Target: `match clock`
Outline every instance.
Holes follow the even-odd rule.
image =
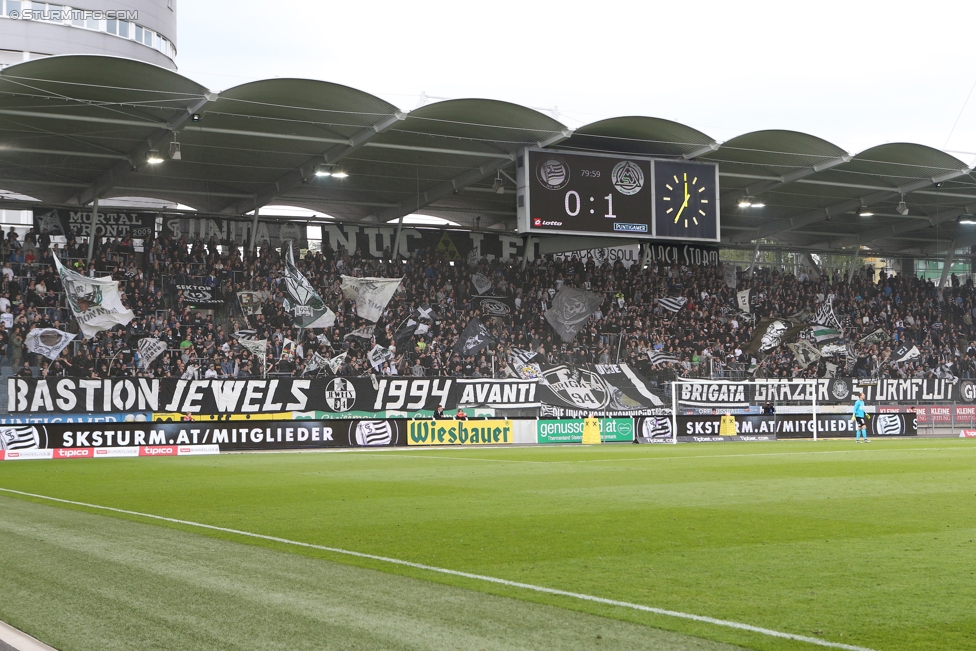
[[[654,237],[717,241],[720,236],[719,218],[718,173],[716,164],[655,160],[653,167],[654,209]]]

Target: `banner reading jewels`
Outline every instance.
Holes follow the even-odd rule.
[[[10,451],[61,448],[84,448],[88,449],[153,446],[218,445],[221,451],[303,449],[342,447],[376,447],[406,445],[406,419],[373,419],[367,420],[289,421],[284,422],[266,421],[251,423],[203,423],[199,422],[159,423],[85,423],[8,425],[0,426],[0,448]]]

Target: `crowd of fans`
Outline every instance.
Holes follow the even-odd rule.
[[[307,374],[313,355],[330,358],[347,353],[336,374],[435,375],[501,377],[513,374],[508,362],[511,349],[537,351],[537,361],[568,364],[626,362],[657,384],[676,375],[745,378],[753,374],[769,377],[813,377],[824,374],[826,359],[803,368],[785,345],[766,355],[746,354],[759,318],[814,313],[823,300],[833,294],[833,308],[857,354],[847,372],[862,377],[976,376],[975,338],[976,294],[971,280],[962,285],[955,279],[941,294],[933,283],[908,276],[879,276],[867,267],[851,279],[804,272],[798,276],[773,268],[739,269],[734,288],[718,266],[609,265],[544,257],[522,266],[521,260],[449,260],[438,250],[415,250],[407,260],[375,259],[354,251],[308,252],[297,265],[337,315],[335,326],[326,330],[297,329],[286,310],[283,254],[265,245],[258,256],[216,241],[148,239],[138,254],[131,239],[100,239],[89,262],[87,244],[70,239],[60,246],[30,230],[22,242],[12,228],[0,245],[4,262],[0,287],[0,347],[18,375],[92,377],[125,376],[217,378]],[[53,255],[81,273],[116,277],[135,320],[70,346],[53,362],[25,350],[26,333],[37,326],[77,331],[53,265]],[[405,278],[369,340],[351,335],[370,323],[360,318],[340,290],[340,275]],[[471,276],[478,272],[491,279],[494,295],[510,298],[515,308],[510,318],[483,317],[497,343],[465,358],[452,351],[468,320],[479,316]],[[564,344],[543,316],[563,284],[601,294],[606,300],[572,342]],[[397,325],[423,305],[435,308],[429,332],[396,342]],[[226,303],[214,310],[196,306],[176,286],[201,284],[221,293]],[[160,338],[168,349],[147,366],[141,363],[135,341],[145,336]],[[235,334],[245,330],[249,338],[270,340],[265,363],[241,346]],[[890,354],[902,344],[918,346],[922,356],[910,362],[890,364]],[[236,300],[238,291],[257,292],[261,314],[245,314]],[[393,350],[393,358],[374,369],[365,355],[377,343]],[[687,303],[675,314],[655,301],[663,297],[686,297]],[[746,314],[736,305],[736,292],[751,288],[751,306]],[[881,328],[891,339],[862,345],[860,339]],[[838,354],[833,360],[843,369],[846,359]],[[677,361],[659,361],[664,353]],[[322,367],[313,373],[332,374]]]

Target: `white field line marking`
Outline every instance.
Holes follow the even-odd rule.
[[[688,455],[676,456],[612,457],[597,459],[581,459],[542,461],[491,459],[473,457],[424,455],[403,450],[387,450],[387,456],[395,458],[410,458],[414,457],[444,460],[475,460],[511,463],[556,464],[590,463],[640,461],[654,461],[696,459],[717,459],[749,457],[754,458],[806,455],[850,454],[855,450],[833,450],[786,452]],[[881,448],[872,448],[874,453],[914,451],[972,451],[976,449],[956,448],[927,447],[896,450]],[[453,448],[439,447],[433,449],[448,451],[474,451],[469,448]],[[350,452],[355,455],[372,455],[376,450],[364,451],[357,450]],[[567,444],[549,447],[566,448],[576,444]]]
[[[381,556],[320,545],[178,519],[41,495],[0,487],[0,491],[50,501],[163,521],[307,548],[402,566],[537,592],[619,607],[757,633],[772,637],[804,642],[818,646],[851,651],[875,651],[865,647],[833,642],[813,637],[783,632],[738,622],[665,609],[513,581]]]

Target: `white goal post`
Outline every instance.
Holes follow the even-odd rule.
[[[752,387],[775,385],[803,386],[810,387],[806,393],[812,404],[812,412],[813,440],[818,441],[818,409],[817,396],[819,379],[802,378],[782,379],[758,379],[737,381],[733,380],[719,380],[678,378],[671,383],[672,421],[672,443],[677,443],[679,406],[682,401],[679,397],[682,386],[689,385]],[[710,406],[699,401],[694,404],[700,408]],[[714,408],[723,408],[721,404],[713,404]],[[748,395],[755,395],[754,391]]]

